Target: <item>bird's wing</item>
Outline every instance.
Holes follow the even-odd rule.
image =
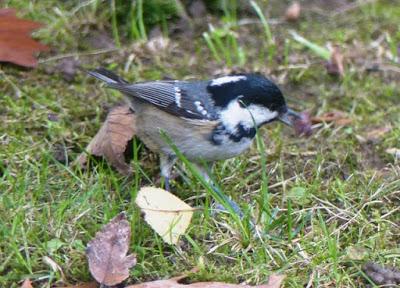
[[[118,82],[112,83],[108,83],[109,87],[120,91],[127,95],[141,99],[171,114],[189,119],[216,120],[215,110],[213,107],[213,101],[207,91],[207,82],[161,81],[154,81],[152,82],[148,82],[129,84]]]
[[[131,84],[112,72],[103,68],[99,68],[92,71],[88,71],[89,74],[105,82],[108,87],[121,91],[128,96],[140,99],[153,105],[164,111],[177,116],[189,119],[201,120],[208,121],[217,120],[218,116],[215,107],[215,102],[208,90],[209,81],[195,81],[191,82],[185,81],[156,81]]]

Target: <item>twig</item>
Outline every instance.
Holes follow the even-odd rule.
[[[351,11],[360,7],[364,5],[373,3],[374,2],[378,1],[379,0],[366,0],[362,1],[358,1],[353,3],[351,3],[341,8],[336,10],[335,12],[330,14],[331,17],[336,17],[337,15],[341,15],[344,13]]]
[[[42,59],[38,61],[39,64],[60,60],[65,58],[74,57],[87,56],[113,52],[121,49],[116,47],[114,48],[109,48],[96,50],[87,52],[79,53],[73,52],[75,53],[69,53],[55,56],[47,58],[48,59]]]

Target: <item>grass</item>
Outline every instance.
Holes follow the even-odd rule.
[[[177,247],[166,245],[148,226],[133,203],[138,187],[156,184],[159,175],[156,157],[142,149],[134,152],[134,165],[140,164],[142,169],[131,179],[126,179],[106,165],[99,165],[86,172],[75,170],[69,166],[95,134],[106,114],[104,106],[108,107],[121,100],[119,95],[105,89],[82,72],[78,72],[73,82],[67,82],[57,73],[49,73],[45,71],[59,62],[47,61],[34,70],[26,70],[1,63],[0,87],[0,287],[19,287],[22,279],[31,278],[36,288],[90,281],[84,247],[100,228],[122,210],[127,212],[133,230],[130,251],[138,254],[138,263],[131,272],[130,282],[164,278],[183,273],[198,265],[200,271],[190,280],[263,283],[272,272],[286,273],[285,287],[358,287],[365,284],[360,268],[367,259],[386,265],[400,266],[400,209],[400,162],[384,151],[388,148],[400,147],[400,108],[399,73],[388,70],[367,73],[364,66],[378,61],[395,68],[399,66],[379,51],[395,52],[396,44],[400,43],[399,24],[400,8],[389,1],[377,1],[332,17],[324,15],[324,11],[303,7],[304,14],[297,24],[280,23],[268,26],[276,45],[275,56],[269,62],[265,23],[237,26],[238,43],[246,54],[246,64],[233,66],[238,70],[257,71],[274,76],[286,94],[290,106],[298,110],[310,109],[314,115],[337,109],[346,112],[354,121],[348,126],[320,124],[311,138],[300,138],[279,124],[271,124],[259,131],[259,139],[245,155],[215,164],[213,176],[223,192],[240,204],[246,215],[258,220],[260,235],[247,237],[229,214],[212,217],[208,210],[196,213],[189,230]],[[74,53],[87,69],[102,65],[112,67],[132,81],[164,78],[207,78],[226,69],[224,62],[217,63],[202,38],[187,39],[172,35],[174,48],[159,51],[155,57],[145,46],[135,46],[120,34],[121,50],[108,53],[86,55],[93,49],[82,44],[92,29],[102,29],[112,35],[113,25],[109,17],[101,12],[110,7],[108,2],[97,3],[98,7],[83,6],[76,11],[77,3],[53,1],[6,1],[4,5],[18,8],[21,16],[45,22],[47,26],[35,34],[43,41],[52,46],[55,55]],[[338,43],[347,54],[347,72],[344,79],[338,80],[327,75],[319,57],[292,39],[288,31],[293,29],[312,43]],[[196,173],[189,168],[176,170],[182,175],[173,184],[174,193],[193,206],[211,207],[212,198]],[[371,129],[391,124],[393,129],[374,142],[360,142],[358,135],[365,136]],[[279,18],[283,8],[282,1],[270,1],[267,20]],[[47,265],[46,256],[58,264],[62,272]],[[128,70],[123,71],[127,59],[133,52],[135,56]],[[68,154],[67,164],[60,163],[60,154]],[[56,114],[58,121],[49,121],[49,113]],[[199,33],[205,32],[209,28],[201,26]]]

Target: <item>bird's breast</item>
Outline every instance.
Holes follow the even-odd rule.
[[[250,146],[256,131],[240,131],[248,137],[239,134],[230,134],[225,132],[218,121],[199,121],[179,118],[154,107],[150,105],[143,104],[141,107],[134,107],[136,115],[137,136],[141,139],[148,148],[157,153],[161,153],[169,155],[175,154],[170,146],[161,135],[160,132],[164,131],[181,152],[191,161],[197,161],[201,160],[208,161],[222,160],[234,157],[240,154]]]

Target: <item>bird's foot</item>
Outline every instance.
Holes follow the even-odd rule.
[[[170,192],[170,178],[168,177],[164,177],[164,188],[165,190]]]
[[[239,206],[235,201],[230,199],[227,196],[225,200],[225,201],[232,209],[234,213],[238,215],[241,218],[243,218],[244,214],[240,207]],[[228,210],[222,203],[219,203],[215,202],[213,209],[214,214],[220,213],[223,212],[229,212],[229,208]]]
[[[257,235],[256,226],[254,220],[247,217],[238,204],[233,200],[229,198],[221,193],[218,194],[223,195],[224,199],[225,205],[221,203],[215,202],[213,206],[215,206],[213,208],[212,215],[214,216],[220,213],[227,212],[232,212],[239,216],[239,218],[243,221],[249,221],[249,226],[253,234],[253,235]],[[217,187],[213,185],[213,189],[217,192],[219,191]],[[231,206],[229,207],[227,209],[227,206]]]

